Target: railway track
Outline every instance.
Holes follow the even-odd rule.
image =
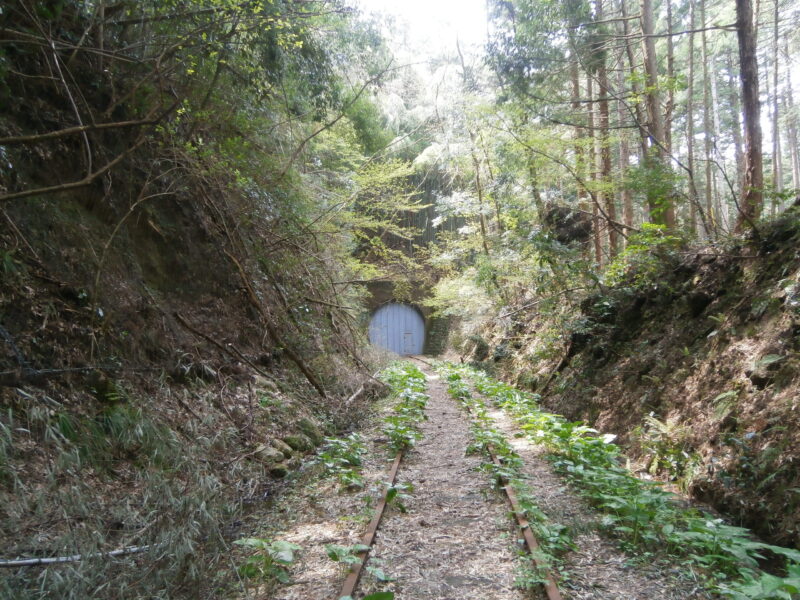
[[[360,561],[352,566],[347,574],[339,593],[335,600],[346,597],[353,598],[373,546],[379,528],[388,504],[388,495],[391,487],[394,483],[405,452],[401,450],[396,455],[387,477],[388,484],[376,508],[375,513],[362,538],[361,543],[369,549],[358,554]],[[538,558],[540,546],[521,507],[514,490],[506,480],[501,487],[505,494],[518,527],[533,562],[544,581],[542,587],[547,600],[558,600],[562,599],[555,577],[546,564]],[[429,382],[432,378],[430,372],[433,366],[429,362],[419,359],[413,360],[426,375]],[[488,448],[491,459],[498,467],[502,467],[502,460],[492,448]]]

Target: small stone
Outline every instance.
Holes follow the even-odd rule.
[[[287,476],[289,471],[287,465],[283,464],[277,464],[270,468],[269,472],[272,477],[279,478],[283,478]]]
[[[300,452],[306,452],[310,451],[314,448],[314,444],[309,437],[303,434],[296,434],[283,437],[283,441],[293,450]]]

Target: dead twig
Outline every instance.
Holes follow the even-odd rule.
[[[155,546],[149,545],[143,546],[133,546],[103,553],[79,554],[57,557],[4,560],[0,560],[0,568],[13,568],[35,566],[43,566],[73,562],[79,562],[85,560],[96,558],[110,558],[149,551],[149,550]]]
[[[300,356],[288,345],[284,342],[277,329],[271,322],[269,314],[256,294],[244,269],[239,260],[226,250],[222,250],[236,266],[243,284],[248,294],[249,300],[262,316],[267,331],[274,344],[282,348],[287,355],[295,364],[323,399],[327,399],[327,395],[323,387],[314,374],[307,366]]]

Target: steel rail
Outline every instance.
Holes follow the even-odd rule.
[[[532,532],[529,522],[525,516],[524,512],[520,507],[515,491],[507,480],[504,477],[505,483],[502,489],[506,492],[508,500],[533,560],[538,569],[545,574],[545,581],[543,584],[548,600],[563,600],[555,579],[547,563],[539,558],[540,552],[536,552],[541,548]],[[498,467],[502,467],[502,463],[497,457],[491,448],[487,448],[493,461]]]
[[[350,596],[354,593],[363,569],[365,565],[379,525],[388,502],[388,494],[394,483],[399,466],[403,456],[402,450],[397,453],[393,464],[389,473],[388,484],[384,493],[376,508],[375,513],[361,541],[361,544],[370,548],[356,554],[361,560],[357,563],[352,565],[339,594],[336,598],[340,598]]]
[[[504,484],[502,488],[505,492],[510,505],[534,563],[539,570],[545,574],[543,585],[548,600],[562,600],[556,581],[548,564],[540,558],[540,546],[531,529],[530,524],[520,506],[515,492],[507,478],[501,477]],[[495,465],[502,467],[502,463],[497,456],[491,444],[487,448],[488,453]],[[463,405],[470,416],[474,416],[472,410],[465,402]]]

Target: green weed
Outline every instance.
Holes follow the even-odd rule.
[[[257,551],[255,555],[248,558],[244,564],[238,569],[241,576],[249,578],[258,578],[268,581],[275,580],[281,583],[286,584],[291,582],[287,568],[295,562],[295,552],[302,550],[299,545],[280,540],[272,541],[261,538],[245,538],[234,541],[234,543]]]
[[[384,425],[381,431],[389,438],[389,447],[395,452],[401,451],[414,446],[423,435],[418,426],[420,422],[426,419],[424,411],[429,397],[424,392],[426,388],[425,375],[411,363],[401,363],[392,366],[382,374],[382,378],[392,389],[400,401],[394,408],[393,413],[384,418]]]
[[[502,433],[494,428],[483,400],[472,396],[470,386],[461,375],[475,371],[463,371],[448,365],[441,365],[439,371],[447,378],[449,395],[469,409],[472,419],[472,435],[473,439],[466,452],[480,454],[488,458],[481,466],[481,470],[490,474],[496,487],[509,486],[515,491],[520,508],[529,522],[532,531],[541,545],[536,558],[544,566],[540,569],[522,568],[517,578],[517,587],[528,589],[544,582],[543,573],[550,567],[559,567],[559,557],[574,546],[569,530],[564,525],[550,522],[547,516],[538,506],[522,471],[524,464]],[[477,380],[484,384],[475,386],[482,394],[490,391],[502,393],[500,389],[489,384],[487,379]],[[499,464],[490,459],[490,451],[498,458]]]
[[[361,458],[366,451],[362,436],[356,433],[352,433],[344,438],[326,438],[326,444],[317,459],[327,473],[334,474],[345,489],[362,489],[365,485],[361,470],[362,462]]]

